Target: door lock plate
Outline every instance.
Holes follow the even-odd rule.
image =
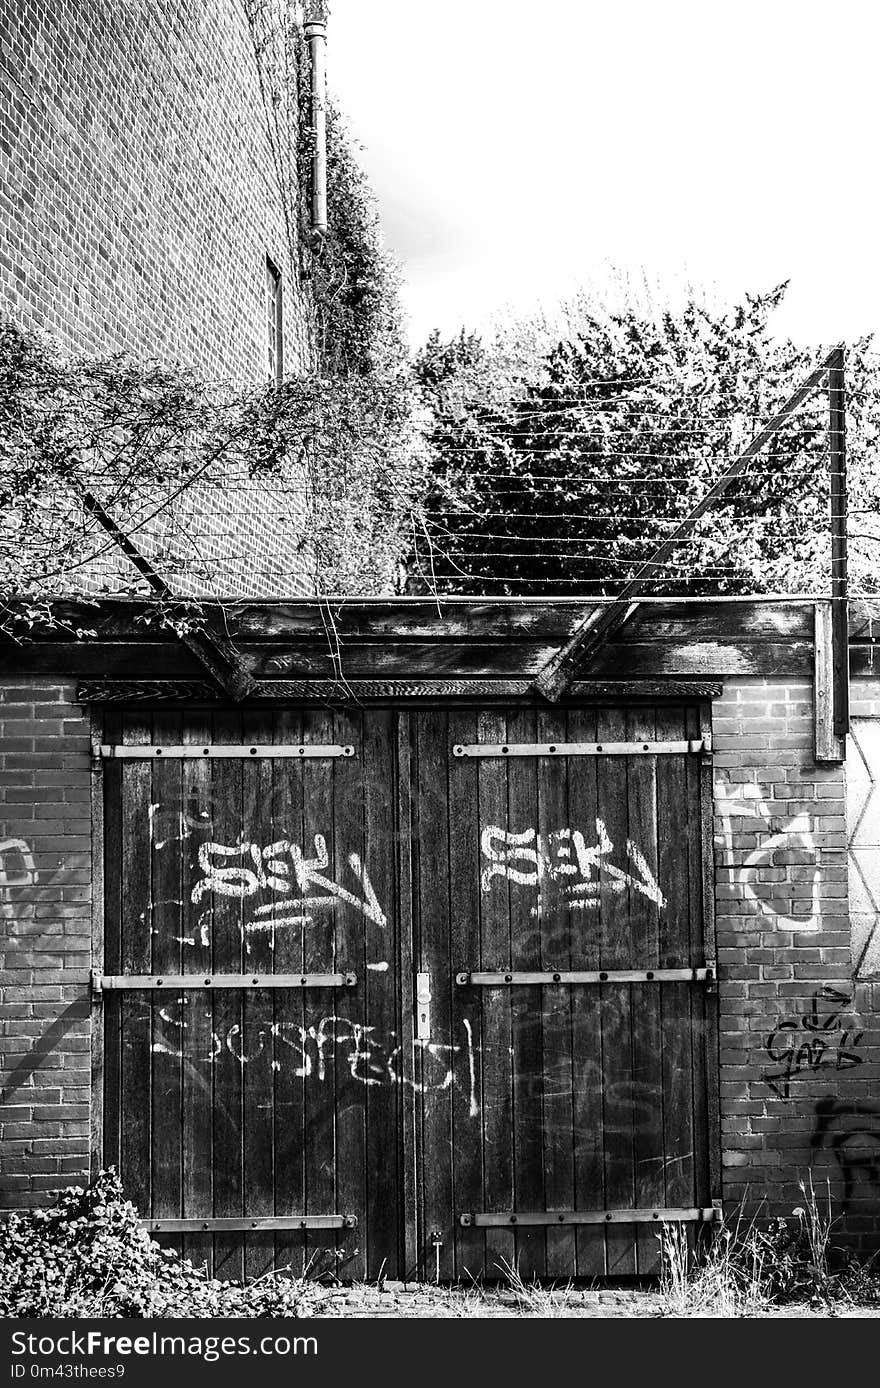
[[[431,1000],[430,975],[425,972],[417,974],[416,999],[416,1037],[420,1040],[428,1040],[430,1036],[430,1006]]]

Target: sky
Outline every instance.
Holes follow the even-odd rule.
[[[471,0],[467,6],[428,0],[330,0],[328,81],[363,148],[359,155],[377,193],[387,244],[401,262],[412,343],[417,346],[435,326],[446,336],[463,326],[485,333],[499,316],[548,311],[584,286],[614,304],[619,282],[649,280],[655,300],[675,302],[691,283],[722,304],[790,279],[790,290],[775,319],[777,331],[803,342],[833,344],[880,328],[877,65],[880,7],[875,0],[736,0],[561,0],[526,5],[518,0]]]

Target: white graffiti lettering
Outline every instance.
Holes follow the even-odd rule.
[[[325,837],[317,833],[314,837],[315,856],[307,858],[299,845],[281,839],[261,848],[258,844],[244,841],[237,845],[226,845],[210,841],[202,843],[198,850],[198,864],[203,874],[192,889],[191,898],[194,905],[209,893],[244,900],[265,889],[277,894],[275,899],[255,907],[254,918],[243,926],[245,934],[262,931],[271,933],[270,944],[274,944],[274,933],[278,928],[313,924],[315,912],[323,912],[341,902],[351,906],[381,928],[388,923],[361,857],[354,851],[347,856],[347,865],[361,887],[361,896],[328,878],[329,856]]]
[[[483,894],[489,893],[493,879],[497,877],[525,886],[538,886],[538,904],[531,909],[532,916],[539,914],[543,904],[542,889],[547,882],[564,882],[560,901],[572,909],[597,909],[602,889],[619,894],[629,888],[640,893],[662,908],[667,904],[642,852],[632,840],[627,840],[626,854],[636,873],[628,873],[608,861],[614,847],[603,819],[596,818],[596,844],[588,845],[581,831],[567,827],[542,835],[531,829],[518,833],[487,825],[481,833],[481,849],[487,864],[480,875]]]

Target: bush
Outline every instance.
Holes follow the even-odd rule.
[[[72,1187],[62,1194],[54,1207],[12,1215],[0,1228],[0,1315],[7,1317],[279,1317],[302,1318],[314,1315],[322,1293],[315,1285],[281,1271],[247,1285],[213,1279],[174,1251],[161,1248],[141,1226],[135,1207],[125,1198],[119,1178],[112,1168],[102,1172],[88,1189]]]

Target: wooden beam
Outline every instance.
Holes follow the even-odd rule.
[[[678,543],[692,533],[698,521],[770,440],[788,416],[793,413],[814,390],[837,358],[834,352],[799,387],[684,519],[624,586],[610,607],[595,610],[579,622],[568,642],[550,657],[535,679],[535,689],[553,703],[563,695],[576,670],[584,668],[592,655],[610,635],[624,624],[636,609],[635,598],[655,579],[657,570],[668,560]]]
[[[814,653],[814,718],[815,758],[817,762],[842,762],[845,758],[845,739],[836,733],[834,723],[834,674],[832,601],[816,601],[814,611],[815,636]]]

